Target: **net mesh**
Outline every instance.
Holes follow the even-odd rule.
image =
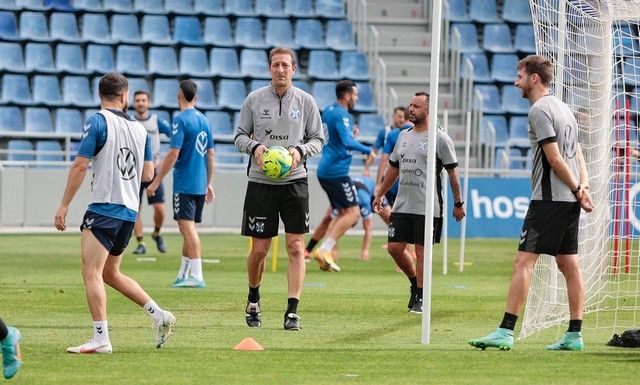
[[[640,186],[638,177],[639,167],[635,150],[638,146],[638,97],[640,93],[640,45],[638,26],[640,18],[640,2],[636,0],[591,1],[587,0],[530,0],[538,54],[548,57],[554,65],[554,79],[551,91],[568,104],[575,113],[579,126],[579,136],[590,177],[591,194],[597,207],[592,213],[581,216],[579,246],[580,263],[585,285],[585,313],[591,314],[585,326],[617,330],[638,326],[638,314],[640,299],[638,222],[636,196]],[[569,314],[565,282],[552,257],[542,255],[534,271],[520,336],[525,337],[546,328],[568,322]]]

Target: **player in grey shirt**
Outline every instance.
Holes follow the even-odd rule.
[[[411,282],[411,293],[408,308],[411,313],[422,313],[422,300],[425,216],[427,157],[428,142],[429,96],[426,92],[418,92],[412,99],[408,109],[410,119],[415,127],[402,131],[389,158],[389,166],[373,201],[375,211],[382,212],[382,198],[399,177],[399,190],[391,214],[388,232],[388,251]],[[460,185],[457,169],[458,164],[453,143],[446,133],[436,128],[436,171],[434,175],[436,182],[436,190],[434,206],[434,235],[433,242],[439,242],[442,224],[442,187],[439,176],[443,168],[447,171],[455,203],[453,213],[456,220],[461,220],[465,215],[460,190]],[[417,263],[415,267],[411,258],[405,251],[407,243],[415,245]]]
[[[472,346],[484,349],[492,346],[506,351],[513,347],[513,332],[519,311],[527,296],[532,272],[540,253],[555,256],[556,262],[566,281],[570,318],[568,332],[556,343],[546,347],[550,350],[583,350],[581,329],[584,306],[584,286],[578,262],[578,233],[580,212],[581,208],[588,212],[592,211],[593,205],[589,192],[588,175],[578,138],[578,127],[574,116],[568,106],[551,94],[549,88],[553,75],[553,68],[549,60],[541,56],[533,55],[522,59],[518,64],[515,84],[521,91],[523,96],[533,103],[529,113],[529,135],[534,156],[532,176],[532,199],[523,224],[518,252],[513,264],[513,272],[508,294],[506,310],[499,328],[486,336],[468,341]]]
[[[312,96],[292,85],[292,78],[296,68],[296,55],[290,48],[276,47],[270,51],[268,67],[272,77],[271,84],[249,94],[242,106],[239,121],[234,133],[235,143],[239,150],[253,156],[248,172],[249,178],[243,212],[242,235],[253,237],[248,259],[249,292],[246,310],[246,322],[249,327],[261,327],[260,295],[259,291],[265,258],[270,248],[271,238],[278,235],[279,216],[284,223],[286,247],[289,258],[288,271],[288,304],[284,316],[284,330],[301,330],[300,319],[296,313],[305,275],[304,246],[304,234],[309,231],[308,186],[306,168],[303,163],[308,158],[319,153],[324,143],[324,137],[319,110]],[[288,176],[278,179],[268,179],[262,171],[262,157],[267,148],[275,145],[287,147],[293,158],[292,170]]]

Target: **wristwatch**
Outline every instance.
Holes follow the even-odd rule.
[[[454,205],[456,208],[460,208],[463,207],[464,203],[465,202],[459,201],[461,202],[455,202]]]

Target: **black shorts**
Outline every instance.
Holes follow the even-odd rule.
[[[388,242],[405,242],[411,244],[415,244],[424,245],[425,219],[424,215],[400,213],[395,213],[391,212],[390,221],[388,229]],[[442,218],[433,217],[433,243],[439,243],[440,241],[442,230]]]
[[[126,248],[132,235],[133,228],[135,223],[109,217],[87,211],[84,216],[83,221],[80,227],[80,230],[88,229],[111,255],[118,256],[122,254]]]
[[[300,179],[288,184],[277,185],[249,182],[247,188],[244,205],[242,221],[242,235],[258,238],[270,238],[278,235],[279,218],[282,219],[286,233],[297,234],[309,233],[309,206],[308,183],[306,179]]]
[[[147,196],[147,201],[150,206],[157,203],[164,203],[164,192],[163,183],[160,183],[156,191],[154,196]],[[145,195],[144,192],[151,182],[142,182],[139,195],[140,203],[142,203],[143,196]]]
[[[556,202],[531,200],[522,228],[518,250],[540,254],[547,254],[553,256],[565,254],[576,254],[578,249],[578,234],[580,210],[579,202]]]
[[[174,193],[173,204],[174,216],[174,220],[187,220],[194,221],[196,224],[201,222],[203,208],[205,200],[205,195],[198,195],[179,193]]]
[[[356,186],[349,176],[345,177],[332,179],[318,178],[320,184],[327,194],[332,208],[335,209],[340,209],[358,206],[358,196]]]

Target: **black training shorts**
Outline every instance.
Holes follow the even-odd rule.
[[[565,254],[576,254],[578,249],[578,234],[580,210],[579,202],[557,202],[532,200],[523,223],[518,250],[540,254],[547,254],[553,256]]]
[[[390,221],[388,229],[388,242],[405,242],[411,244],[415,244],[424,245],[425,219],[424,215],[400,213],[391,212]],[[433,243],[439,243],[440,241],[442,229],[442,218],[433,218]]]

